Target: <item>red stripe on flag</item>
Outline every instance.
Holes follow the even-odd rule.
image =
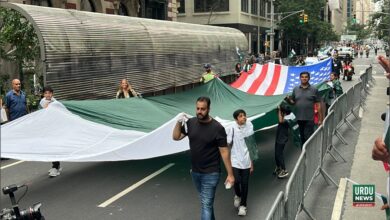
[[[273,76],[272,81],[268,89],[266,90],[265,95],[266,96],[268,96],[273,95],[278,85],[281,72],[281,65],[275,65],[274,72]]]
[[[247,92],[247,93],[254,94],[255,94],[258,89],[264,80],[266,76],[268,71],[268,66],[270,65],[266,64],[264,65],[263,66],[261,72],[258,78],[255,80],[254,81],[251,86]]]
[[[231,85],[232,87],[237,89],[243,85],[247,79],[249,75],[247,72],[242,72],[241,76],[234,82]]]
[[[251,67],[251,68],[248,72],[248,74],[252,74],[256,68],[258,64],[254,63]]]
[[[234,88],[238,88],[237,89],[243,85],[247,79],[249,75],[253,73],[256,68],[257,64],[253,64],[251,68],[248,72],[243,71],[241,72],[241,76],[234,82],[230,85]]]

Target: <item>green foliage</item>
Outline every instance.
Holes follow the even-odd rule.
[[[40,55],[38,38],[32,24],[19,13],[17,11],[0,7],[0,59],[11,61],[18,65],[19,71],[20,79],[27,95],[29,101],[29,105],[33,110],[36,106],[37,97],[34,97],[33,92],[33,84],[32,80],[33,76],[37,71],[36,63],[35,61]],[[1,93],[3,94],[10,89],[10,76],[5,73],[1,73]],[[23,70],[28,70],[28,72],[24,72]]]
[[[371,28],[368,26],[364,26],[366,25],[355,23],[349,22],[348,21],[347,26],[348,33],[352,33],[357,35],[357,40],[362,40],[366,39],[370,36],[371,32]]]
[[[325,8],[325,1],[321,0],[277,0],[277,3],[279,12],[287,12],[294,11],[305,10],[304,13],[308,15],[308,23],[300,22],[300,14],[294,15],[290,17],[283,20],[278,26],[284,31],[286,37],[290,39],[297,40],[304,38],[307,36],[312,40],[321,41],[331,41],[339,39],[334,31],[332,25],[327,22],[322,21],[320,17],[321,11],[324,6]]]
[[[371,21],[370,19],[369,26],[372,31],[378,38],[388,42],[390,42],[390,9],[389,4],[390,6],[390,0],[384,0],[383,6],[380,12],[372,14]]]
[[[0,30],[0,57],[4,59],[16,61],[23,61],[24,66],[28,66],[27,63],[34,61],[39,54],[39,44],[37,36],[34,29],[33,25],[26,20],[21,14],[15,11],[10,9],[0,8],[0,18],[3,23]],[[8,44],[10,46],[11,50],[6,51],[5,49]]]

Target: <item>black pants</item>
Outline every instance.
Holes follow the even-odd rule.
[[[240,169],[233,167],[233,172],[235,179],[234,189],[237,196],[241,198],[241,201],[240,206],[247,206],[247,205],[248,185],[250,172],[250,169]]]
[[[314,125],[315,125],[313,120],[298,120],[297,122],[299,126],[299,128],[301,139],[302,145],[307,141],[314,132]]]
[[[59,169],[60,165],[60,162],[56,161],[57,162],[52,162],[52,168]]]
[[[275,156],[276,166],[284,170],[286,169],[285,165],[283,152],[284,150],[285,144],[279,143],[276,142],[275,145]]]

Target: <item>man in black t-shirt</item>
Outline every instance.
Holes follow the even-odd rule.
[[[318,109],[319,116],[318,121],[318,126],[322,125],[322,119],[323,119],[322,115],[321,104],[321,98],[319,94],[318,89],[310,85],[309,81],[310,79],[310,72],[301,72],[300,75],[301,84],[293,89],[292,96],[287,96],[286,99],[289,103],[295,105],[295,113],[299,127],[302,146],[314,132],[314,105],[317,105]]]
[[[228,175],[224,184],[232,186],[234,183],[234,179],[233,172],[230,160],[230,152],[227,146],[227,136],[223,126],[209,115],[210,107],[210,99],[207,97],[198,97],[196,104],[196,117],[188,119],[183,117],[178,120],[173,131],[173,140],[181,140],[188,135],[190,147],[192,168],[191,172],[192,178],[200,197],[202,210],[201,215],[201,220],[215,220],[214,214],[213,205],[216,190],[221,174],[221,156]]]
[[[341,59],[337,56],[339,55],[335,54],[332,61],[333,65],[332,66],[332,72],[336,73],[336,77],[339,78],[342,71],[342,64]]]

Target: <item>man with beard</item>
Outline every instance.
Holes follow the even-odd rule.
[[[323,121],[320,99],[321,99],[317,88],[311,86],[309,82],[310,78],[310,72],[301,72],[300,75],[301,85],[294,88],[291,97],[286,97],[288,102],[296,106],[295,112],[296,117],[299,127],[302,145],[305,143],[314,132],[314,105],[317,105],[318,109],[317,108],[318,114],[318,126],[322,125],[322,119]]]
[[[198,97],[196,104],[196,117],[188,119],[183,114],[177,122],[173,131],[173,139],[177,141],[182,139],[188,135],[190,148],[192,169],[191,170],[192,179],[197,190],[201,201],[201,220],[215,220],[213,206],[216,189],[221,175],[221,156],[228,174],[225,182],[226,188],[230,188],[234,183],[234,177],[230,159],[230,152],[227,146],[227,136],[223,126],[209,115],[210,107],[210,99],[207,97]]]

